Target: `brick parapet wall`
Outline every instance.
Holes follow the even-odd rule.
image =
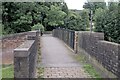
[[[10,49],[8,48],[12,49],[16,48],[18,46],[23,42],[26,40],[26,36],[28,33],[29,32],[25,32],[23,33],[18,33],[9,35],[2,37],[2,49]]]
[[[103,71],[106,75],[107,76],[111,78],[112,77],[120,77],[120,44],[115,43],[106,41],[104,39],[104,33],[93,32],[85,31],[74,31],[62,29],[57,29],[53,30],[53,36],[57,37],[62,40],[76,52],[74,53],[84,53],[84,55],[87,55],[87,58],[89,62],[94,63],[92,64],[98,67],[100,72],[101,72],[102,75]]]
[[[84,52],[87,52],[90,56],[94,58],[106,69],[111,72],[115,75],[119,77],[120,70],[119,69],[120,61],[119,56],[120,58],[120,51],[119,53],[120,47],[119,49],[119,44],[111,42],[105,41],[104,40],[104,35],[103,33],[99,33],[91,32],[93,33],[89,32],[79,32],[78,35],[78,44],[79,42],[78,47],[79,45],[78,53],[82,51],[79,51],[82,49],[86,51]]]
[[[0,39],[1,41],[2,39],[1,43],[2,41],[1,45],[3,46],[1,46],[2,52],[1,59],[2,57],[2,63],[0,63],[1,64],[12,64],[13,62],[13,50],[25,41],[26,41],[27,34],[30,32],[24,32],[22,33],[18,33],[4,36],[1,38]]]
[[[119,47],[120,45],[116,43],[105,41],[98,41],[98,51],[97,49],[98,53],[98,56],[100,56],[96,59],[101,62],[101,63],[105,68],[113,73],[118,76],[120,76],[119,71],[119,67],[120,69],[119,64],[119,60],[120,62],[119,58],[119,54],[120,54],[118,50],[119,50]]]
[[[28,78],[28,79],[32,78],[36,78],[36,67],[37,63],[36,65],[37,61],[37,55],[38,51],[37,53],[38,49],[39,33],[36,31],[31,31],[27,36],[27,40],[25,42],[15,49],[14,50],[14,78]]]

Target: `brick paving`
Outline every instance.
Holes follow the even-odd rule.
[[[81,64],[74,59],[70,54],[75,54],[69,50],[62,41],[56,38],[51,36],[52,35],[43,35],[41,38],[41,56],[42,60],[41,63],[39,63],[37,67],[42,67],[44,68],[43,77],[44,78],[90,78],[90,75],[85,72]]]
[[[85,72],[81,67],[62,67],[64,68],[60,67],[46,67],[48,68],[44,68],[44,72],[43,76],[44,74],[43,78],[90,78],[90,76],[86,73]]]

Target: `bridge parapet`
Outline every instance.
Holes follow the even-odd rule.
[[[95,68],[96,66],[96,69],[100,72],[102,77],[109,78],[107,77],[111,78],[114,78],[119,77],[120,79],[120,44],[115,43],[106,41],[104,39],[104,33],[93,32],[85,31],[74,31],[74,37],[69,30],[61,29],[55,29],[53,32],[53,36],[60,38],[62,40],[71,47],[70,43],[72,42],[70,42],[69,44],[69,40],[70,40],[74,41],[71,43],[73,43],[74,47],[72,48],[74,51],[75,52],[81,54],[85,56],[87,61],[92,64],[93,64]],[[73,37],[70,37],[71,36]]]
[[[25,42],[15,49],[14,50],[14,77],[17,78],[35,78],[36,68],[36,58],[37,60],[36,56],[37,58],[38,43],[38,35],[39,35],[38,31],[32,31],[28,33],[27,37],[28,41],[27,39]]]
[[[120,73],[119,75],[119,69],[118,69],[120,64],[120,62],[119,64],[120,59],[117,59],[120,57],[119,54],[119,44],[111,42],[105,41],[104,39],[104,35],[103,33],[89,32],[79,32],[78,35],[78,53],[82,53],[87,57],[86,59],[96,67],[97,67],[99,72],[101,72],[101,76],[102,74],[105,78],[106,76],[111,78],[115,77],[119,77]],[[103,66],[100,66],[101,65]]]

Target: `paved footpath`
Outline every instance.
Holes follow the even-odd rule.
[[[43,35],[41,38],[41,52],[42,60],[41,64],[37,65],[43,67],[44,67],[44,73],[43,78],[89,78],[90,76],[86,73],[85,72],[81,65],[69,54],[74,54],[74,53],[70,51],[66,45],[60,40],[57,38],[53,37],[50,35]]]

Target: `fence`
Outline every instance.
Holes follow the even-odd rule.
[[[74,42],[75,38],[74,39],[75,35],[75,31],[63,29],[56,29],[54,30],[53,31],[53,36],[56,37],[57,37],[62,40],[74,50],[74,44],[75,40]]]
[[[36,63],[36,59],[38,47],[38,37],[39,33],[36,31],[32,31],[28,33],[27,37],[28,41],[27,39],[25,42],[15,49],[14,50],[14,77],[17,78],[35,78],[36,69],[35,71]]]
[[[104,34],[102,33],[91,32],[85,31],[80,31],[76,32],[76,31],[71,33],[71,31],[70,30],[60,29],[57,29],[53,30],[53,35],[56,37],[60,38],[62,40],[71,47],[73,48],[73,45],[75,45],[74,48],[75,52],[85,55],[87,60],[95,66],[104,77],[106,76],[111,78],[112,77],[119,77],[120,79],[120,44],[115,43],[106,41],[104,41]],[[105,75],[105,76],[103,75],[104,73]],[[72,45],[69,44],[71,44],[72,42]],[[75,34],[72,34],[73,33]],[[70,37],[71,36],[73,37]],[[75,39],[72,39],[73,38]],[[70,43],[69,42],[70,40]]]

